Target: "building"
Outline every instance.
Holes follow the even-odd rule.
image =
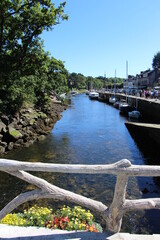
[[[156,69],[152,70],[148,69],[149,70],[141,71],[140,74],[135,75],[137,76],[133,76],[129,75],[128,78],[128,79],[125,80],[123,86],[123,88],[126,92],[127,90],[129,91],[133,89],[143,89],[152,88],[156,86],[160,86],[160,69]]]

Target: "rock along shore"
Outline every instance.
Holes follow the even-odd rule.
[[[11,116],[2,115],[0,118],[0,154],[4,154],[13,149],[17,149],[21,147],[27,147],[34,143],[35,141],[39,141],[44,139],[47,134],[53,129],[54,125],[61,117],[61,112],[66,109],[66,106],[65,106],[58,102],[52,102],[48,109],[44,112],[35,108],[34,106],[30,106],[29,108],[24,108],[20,110],[21,111],[17,113],[13,116],[9,115]]]

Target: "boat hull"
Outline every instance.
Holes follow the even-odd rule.
[[[131,118],[135,119],[139,119],[141,117],[141,113],[138,111],[131,111],[133,112],[128,112],[128,116]]]
[[[99,93],[95,92],[90,92],[89,94],[89,98],[93,100],[96,99],[98,99],[99,95]]]
[[[110,97],[109,99],[109,103],[113,104],[118,100],[114,97]]]
[[[119,108],[120,112],[124,114],[129,114],[127,113],[133,111],[133,108],[127,104],[123,105],[120,105]]]
[[[119,109],[120,102],[118,101],[114,103],[113,106],[117,109]]]

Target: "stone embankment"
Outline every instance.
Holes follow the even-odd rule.
[[[140,97],[129,95],[126,96],[125,94],[116,93],[115,96],[118,100],[125,99],[128,103],[129,105],[133,107],[137,107],[137,110],[140,111],[144,119],[147,119],[148,122],[156,123],[159,124],[160,122],[160,99],[155,99]],[[106,93],[100,92],[99,93],[100,100],[108,103],[109,101],[109,97],[110,97],[114,94],[110,92],[104,92]]]
[[[54,125],[61,117],[61,113],[66,107],[59,103],[53,102],[47,110],[47,111],[43,112],[39,110],[32,106],[28,108],[24,108],[17,113],[13,116],[9,116],[3,115],[0,118],[0,154],[3,154],[13,149],[15,149],[19,148],[23,146],[27,147],[34,143],[35,141],[39,141],[45,138],[46,135],[50,132]]]

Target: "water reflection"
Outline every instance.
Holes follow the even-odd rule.
[[[27,148],[14,152],[8,154],[6,158],[34,162],[63,163],[84,164],[106,164],[113,163],[127,157],[133,164],[145,164],[147,156],[143,153],[126,128],[124,123],[127,119],[120,115],[118,111],[111,106],[101,102],[95,101],[90,101],[86,95],[78,95],[72,100],[73,104],[63,113],[63,118],[57,122],[52,132],[48,135],[46,139]],[[33,173],[37,176],[42,177],[53,184],[63,188],[103,202],[105,204],[109,205],[113,198],[115,182],[115,176],[109,175],[94,175],[47,173]],[[2,173],[0,177],[0,201],[2,207],[15,196],[19,193],[33,189],[34,187],[17,179]],[[151,197],[157,195],[160,188],[157,188],[152,178],[130,178],[127,189],[127,198],[131,199],[144,197],[149,195]],[[151,231],[155,232],[156,225],[151,223],[152,219],[156,215],[152,214],[150,222],[146,217],[146,213],[143,211],[139,212],[133,212],[126,215],[123,222],[122,230],[130,232],[146,232],[151,229]],[[54,209],[64,204],[47,199],[45,200],[39,200],[38,203],[44,205],[50,204]],[[155,191],[143,194],[143,190],[149,186]],[[27,206],[32,203],[26,203],[23,207]]]

